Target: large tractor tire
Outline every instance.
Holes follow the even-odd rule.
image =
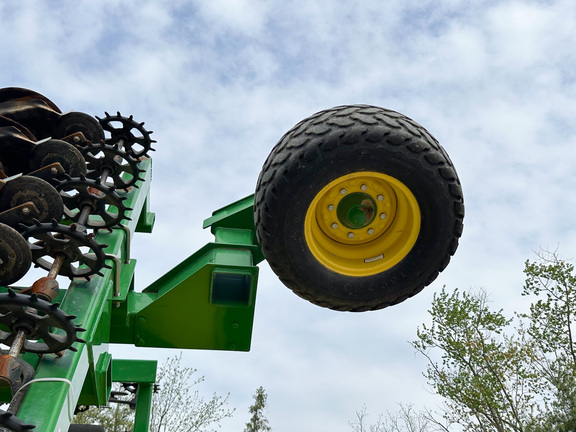
[[[373,106],[354,105],[337,107],[320,112],[300,122],[281,138],[265,162],[257,184],[254,209],[257,236],[265,258],[284,284],[300,296],[317,305],[341,311],[358,311],[375,310],[399,303],[419,292],[434,280],[447,265],[457,248],[463,225],[464,207],[461,186],[455,170],[447,154],[432,135],[416,122],[396,112]]]

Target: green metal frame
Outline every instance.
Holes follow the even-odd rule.
[[[95,276],[87,280],[73,280],[67,289],[62,289],[58,299],[64,312],[78,316],[73,322],[88,330],[78,335],[87,343],[74,343],[77,352],[67,350],[60,356],[50,354],[42,356],[23,354],[23,358],[35,368],[38,381],[31,383],[17,416],[25,422],[36,425],[35,430],[45,432],[67,432],[77,405],[107,405],[112,382],[138,382],[135,432],[148,432],[153,385],[156,377],[156,361],[114,360],[109,352],[109,343],[151,347],[249,351],[251,341],[259,263],[264,258],[256,240],[252,213],[253,197],[248,197],[216,211],[203,225],[209,227],[216,238],[139,293],[134,291],[134,274],[137,262],[130,257],[130,239],[134,232],[152,232],[155,214],[149,211],[149,197],[152,161],[146,158],[141,163],[143,181],[126,193],[125,205],[132,210],[126,215],[131,218],[124,227],[97,233],[96,240],[101,244],[108,244],[106,251],[112,269],[102,269],[103,276]],[[2,401],[9,402],[10,396],[6,390],[0,393]]]

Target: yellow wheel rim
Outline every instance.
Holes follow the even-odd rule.
[[[305,236],[307,244],[315,258],[326,267],[335,272],[350,276],[367,276],[376,274],[391,268],[403,259],[413,247],[419,235],[421,218],[418,204],[414,196],[404,184],[391,176],[376,172],[358,172],[340,177],[328,184],[316,195],[308,209],[305,219]]]

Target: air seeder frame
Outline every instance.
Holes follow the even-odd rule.
[[[143,347],[248,351],[250,349],[258,273],[256,265],[263,257],[255,239],[251,196],[215,212],[204,224],[215,234],[215,240],[202,248],[141,292],[134,291],[136,260],[130,256],[130,241],[134,232],[152,232],[155,214],[148,210],[152,161],[148,159],[141,162],[144,180],[126,193],[126,206],[133,209],[128,215],[131,219],[123,227],[97,233],[97,242],[109,244],[105,251],[112,268],[102,270],[103,276],[93,276],[88,280],[76,279],[59,295],[62,310],[77,317],[74,322],[87,330],[81,336],[87,343],[75,343],[76,352],[68,350],[56,355],[23,354],[23,358],[36,369],[36,374],[29,387],[17,416],[23,421],[35,425],[38,431],[67,431],[77,405],[107,405],[110,394],[112,382],[138,383],[135,432],[148,431],[153,386],[156,378],[156,361],[114,359],[110,353],[110,344],[127,344]],[[9,402],[10,396],[4,392],[3,401]]]

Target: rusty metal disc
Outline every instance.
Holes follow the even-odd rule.
[[[41,94],[31,90],[23,88],[15,87],[8,87],[0,89],[0,103],[9,101],[20,100],[28,101],[29,100],[40,100],[44,102],[52,109],[58,113],[62,112],[52,101],[45,96]]]
[[[34,171],[42,168],[56,162],[60,163],[65,173],[72,177],[77,177],[86,173],[86,163],[80,151],[73,145],[64,141],[55,139],[51,139],[37,145],[33,150],[31,154],[29,163],[30,171]]]
[[[38,215],[23,213],[19,223],[27,225],[31,225],[35,219],[41,222],[47,222],[55,219],[58,221],[62,218],[63,212],[63,204],[61,196],[56,189],[47,182],[39,178],[28,176],[22,176],[7,181],[4,187],[0,192],[0,211],[5,211],[31,201],[38,210]]]
[[[76,133],[80,132],[84,135],[85,139],[93,143],[97,143],[105,139],[104,130],[97,119],[85,113],[73,111],[62,115],[58,121],[58,123],[54,131],[54,136],[57,138],[63,138]]]
[[[0,115],[0,127],[8,127],[13,126],[17,128],[25,137],[31,141],[37,141],[37,139],[33,133],[27,128],[23,125],[16,121],[7,117]]]
[[[4,286],[15,283],[27,273],[32,263],[32,256],[29,244],[16,230],[4,224],[0,224],[0,285]]]

